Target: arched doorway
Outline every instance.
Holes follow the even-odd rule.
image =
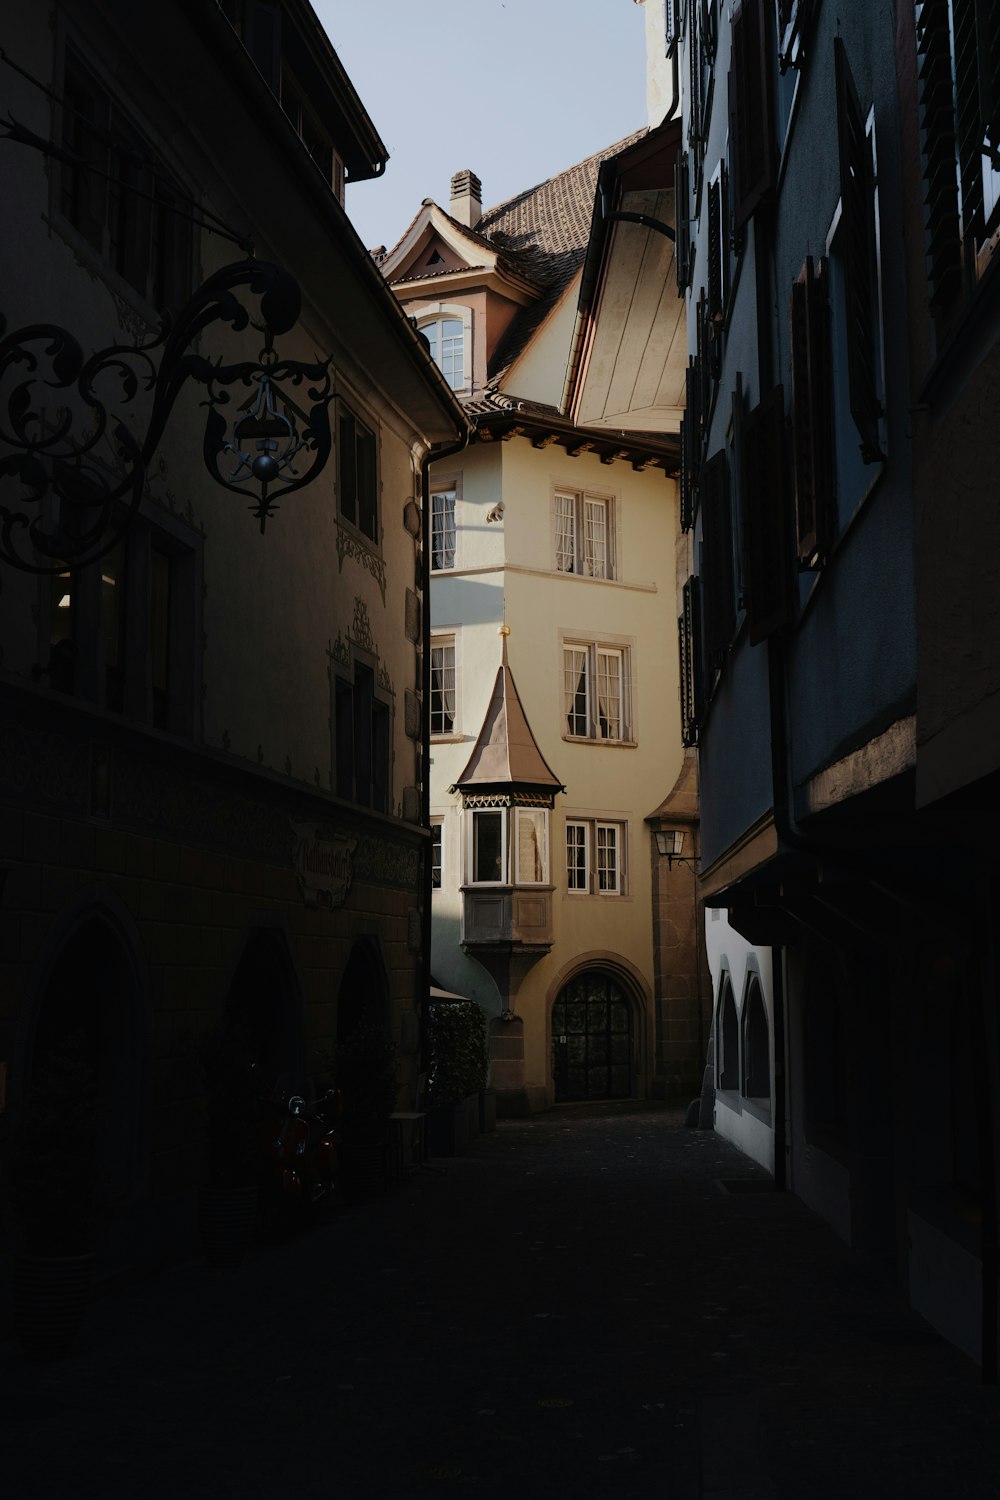
[[[129,1258],[127,1211],[141,1195],[145,1182],[148,1043],[145,1011],[134,959],[114,920],[96,912],[86,917],[69,935],[52,964],[40,995],[26,1080],[25,1107],[54,1148],[71,1164],[75,1212],[93,1215],[100,1274],[112,1274],[125,1266]]]
[[[634,1090],[633,1004],[623,985],[608,972],[589,969],[573,977],[560,991],[552,1010],[552,1067],[556,1103],[631,1097]]]
[[[261,929],[253,932],[246,944],[230,984],[225,1010],[226,1026],[242,1033],[248,1054],[259,1070],[261,1078],[268,1088],[301,1087],[302,1051],[301,1009],[298,988],[287,947],[279,934]]]
[[[389,1019],[389,990],[383,963],[375,942],[369,939],[359,939],[353,946],[343,973],[338,994],[336,1031],[337,1043],[343,1042],[353,1035],[361,1023],[376,1027],[387,1036]]]

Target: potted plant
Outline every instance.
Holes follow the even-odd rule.
[[[96,1076],[82,1049],[70,1037],[38,1058],[28,1095],[7,1126],[3,1143],[3,1194],[15,1226],[19,1247],[14,1260],[14,1328],[27,1358],[54,1359],[70,1354],[81,1325],[94,1273],[93,1230],[95,1188]]]
[[[481,1129],[480,1096],[485,1090],[488,1072],[488,1054],[484,1013],[473,1000],[438,1000],[431,1001],[428,1016],[429,1054],[428,1088],[429,1112],[429,1144],[432,1155],[460,1155],[473,1135]]]
[[[344,1041],[338,1042],[330,1064],[335,1086],[342,1098],[340,1122],[340,1161],[345,1194],[356,1202],[386,1191],[388,1176],[389,1120],[396,1106],[398,1086],[394,1052],[381,1026],[373,1019],[363,1018]]]
[[[205,1259],[214,1267],[231,1267],[240,1264],[249,1249],[257,1219],[259,1193],[258,1184],[257,1136],[260,1126],[260,1089],[247,1037],[239,1026],[222,1024],[204,1035],[201,1051],[205,1090],[208,1183],[199,1193],[199,1222]]]

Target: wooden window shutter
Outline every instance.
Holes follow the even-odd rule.
[[[814,262],[809,256],[792,289],[791,314],[792,421],[795,468],[795,507],[798,566],[805,570],[819,568],[825,559],[835,504],[832,386],[832,357],[827,267],[824,261]]]
[[[694,512],[693,480],[689,435],[689,423],[687,417],[682,417],[680,424],[680,477],[679,481],[680,499],[680,521],[682,532],[688,532],[693,524]]]
[[[680,32],[678,9],[679,0],[666,0],[665,15],[665,56],[671,56],[675,49],[679,40]]]
[[[735,629],[732,556],[732,530],[727,456],[722,449],[704,464],[701,478],[702,562],[705,661],[709,667],[722,667]]]
[[[924,207],[929,300],[932,310],[943,312],[954,300],[961,288],[961,236],[958,205],[957,156],[948,0],[925,0],[917,6],[916,27],[918,82],[918,101],[924,187]]]
[[[882,411],[876,381],[876,341],[875,230],[871,152],[865,129],[865,125],[842,38],[834,38],[842,223],[850,410],[860,437],[863,463],[869,463],[884,459],[878,422]]]
[[[722,215],[721,173],[709,184],[707,207],[708,233],[708,314],[713,321],[723,317],[722,266],[724,249]]]
[[[784,74],[789,67],[801,67],[803,41],[808,29],[815,7],[815,0],[777,0],[777,36],[779,69]]]
[[[697,481],[697,467],[700,460],[702,429],[702,416],[700,406],[700,374],[696,361],[690,361],[686,371],[686,386],[685,421],[694,460],[691,467],[692,477],[696,487]]]
[[[244,43],[255,64],[276,96],[280,96],[281,64],[281,12],[279,6],[266,0],[248,0],[244,13]]]
[[[730,83],[731,147],[733,154],[734,218],[737,231],[744,226],[758,206],[774,189],[776,164],[772,115],[772,69],[764,0],[743,0],[732,20],[732,57]]]
[[[677,156],[674,171],[674,185],[675,189],[674,212],[676,238],[675,243],[675,269],[678,294],[683,294],[690,284],[691,278],[690,186],[689,159],[685,151]]]
[[[681,731],[683,745],[690,746],[697,745],[699,724],[702,711],[702,676],[700,630],[700,589],[698,576],[690,576],[682,587],[682,614],[678,621],[678,629],[681,702]]]
[[[745,541],[747,609],[750,642],[754,646],[792,621],[792,573],[785,487],[784,442],[784,391],[777,385],[747,414],[743,427],[743,459],[742,490]]]
[[[960,171],[962,212],[964,236],[971,251],[985,230],[982,173],[982,156],[986,129],[983,114],[982,78],[990,76],[986,58],[979,55],[978,0],[952,0],[957,150]]]
[[[1000,0],[975,0],[978,42],[980,110],[983,126],[983,143],[992,156],[994,169],[1000,169]]]

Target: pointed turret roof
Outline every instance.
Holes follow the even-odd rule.
[[[544,759],[531,731],[509,666],[506,636],[504,632],[501,662],[483,724],[468,762],[451,790],[467,792],[478,790],[545,791],[552,793],[565,790]]]

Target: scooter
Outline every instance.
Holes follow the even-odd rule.
[[[321,1207],[335,1202],[339,1175],[338,1138],[341,1098],[339,1091],[330,1089],[311,1107],[302,1095],[272,1096],[263,1101],[267,1107],[259,1136],[258,1151],[262,1220],[266,1228],[277,1230],[304,1218],[316,1215]]]

